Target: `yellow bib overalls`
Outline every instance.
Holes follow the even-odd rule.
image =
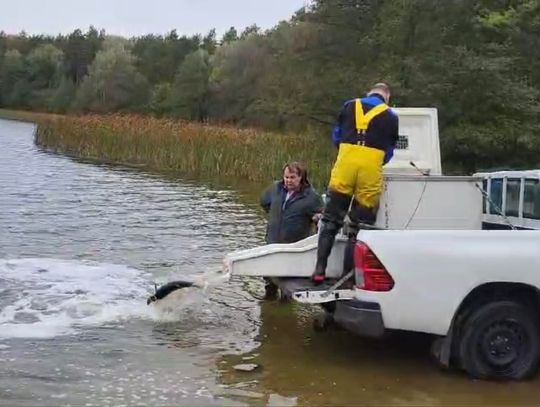
[[[384,103],[373,107],[369,112],[364,113],[361,99],[356,99],[355,104],[355,117],[357,134],[361,137],[357,144],[341,143],[337,159],[333,167],[329,184],[329,200],[323,214],[323,226],[319,233],[317,259],[315,270],[312,276],[313,281],[318,284],[324,281],[327,261],[332,249],[337,232],[343,225],[343,219],[348,211],[351,196],[355,198],[350,213],[350,227],[348,231],[348,240],[344,255],[344,272],[350,271],[354,266],[353,253],[359,221],[373,221],[379,205],[379,201],[383,183],[383,167],[385,152],[378,149],[364,146],[364,136],[372,120],[390,108]],[[362,219],[361,211],[367,214],[366,219]]]
[[[378,207],[380,194],[382,190],[383,180],[382,170],[385,153],[378,149],[364,146],[362,141],[355,145],[347,143],[340,143],[338,156],[331,173],[329,188],[345,195],[354,196],[358,203],[366,208],[370,209]],[[363,107],[359,98],[355,102],[355,116],[356,126],[358,134],[363,135],[367,130],[370,123],[375,117],[389,109],[388,105],[384,104],[380,104],[371,109],[368,113],[364,114]]]

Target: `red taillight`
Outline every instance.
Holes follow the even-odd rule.
[[[380,291],[378,292],[390,291],[394,286],[394,281],[384,266],[370,248],[364,242],[357,242],[355,249],[355,259],[356,275],[357,288],[368,291]]]

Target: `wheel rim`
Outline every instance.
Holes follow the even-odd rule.
[[[486,362],[498,371],[502,371],[512,367],[515,363],[519,363],[522,356],[527,354],[529,346],[528,336],[524,329],[519,324],[514,321],[506,320],[508,321],[498,321],[489,326],[484,332],[480,339],[480,350],[482,355]]]

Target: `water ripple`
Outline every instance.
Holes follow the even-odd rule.
[[[65,157],[40,151],[32,142],[33,125],[6,121],[0,121],[0,335],[0,397],[13,405],[27,405],[29,399],[46,404],[130,404],[135,401],[145,404],[231,404],[231,400],[213,399],[216,390],[213,361],[208,355],[246,352],[258,346],[259,306],[245,287],[237,282],[215,284],[206,291],[196,290],[184,293],[160,310],[153,310],[144,303],[154,281],[160,283],[179,278],[211,277],[220,267],[225,252],[258,244],[263,234],[263,223],[259,214],[237,202],[234,191],[209,189],[191,182],[173,181],[134,170],[81,163]],[[162,383],[158,385],[150,380],[158,374]]]

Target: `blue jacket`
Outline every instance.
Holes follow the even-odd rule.
[[[390,109],[387,110],[373,119],[363,137],[366,146],[379,149],[385,152],[384,165],[393,157],[394,151],[399,135],[399,120],[397,114]],[[347,143],[356,144],[359,140],[359,136],[357,132],[355,109],[355,99],[346,102],[343,106],[340,112],[332,134],[334,145],[339,146],[340,143]],[[376,94],[361,99],[364,112],[367,113],[374,107],[384,103],[383,97]]]
[[[310,236],[313,224],[312,217],[317,213],[322,212],[323,206],[322,199],[310,185],[306,187],[292,196],[286,203],[285,200],[287,192],[282,181],[277,181],[264,191],[259,202],[268,215],[268,221],[266,237],[267,244],[276,243],[292,243],[303,239]]]

